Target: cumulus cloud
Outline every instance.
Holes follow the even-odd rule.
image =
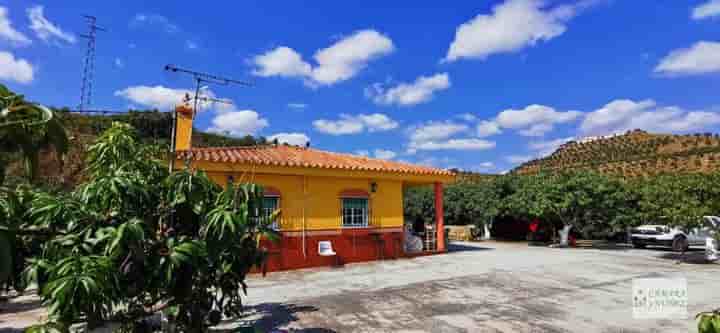
[[[199,48],[199,46],[197,42],[192,40],[186,40],[185,45],[186,49],[190,50],[194,50]]]
[[[169,20],[168,18],[162,15],[156,14],[138,13],[131,19],[130,23],[130,27],[135,28],[143,26],[151,26],[158,27],[167,33],[176,33],[180,31],[180,28]]]
[[[365,89],[365,95],[377,104],[384,105],[390,105],[395,104],[401,106],[410,106],[426,102],[432,99],[435,92],[450,88],[450,81],[447,73],[440,73],[430,76],[421,76],[411,83],[401,83],[393,87],[387,88],[381,83],[377,83]]]
[[[675,76],[696,75],[716,72],[720,72],[720,42],[700,41],[690,47],[674,50],[662,59],[659,64],[655,67],[654,72],[660,74],[670,76]]]
[[[564,111],[566,112],[556,111],[554,108],[542,105],[534,104],[518,110],[514,109],[508,109],[499,113],[496,118],[492,121],[500,127],[517,130],[520,135],[527,136],[541,136],[554,129],[554,125],[573,121],[579,118],[583,114],[578,111]],[[487,127],[492,128],[492,125],[485,123]]]
[[[30,83],[34,77],[34,68],[27,60],[15,57],[12,53],[0,51],[0,79],[5,80],[12,81],[24,84]]]
[[[412,142],[410,148],[410,149],[415,151],[420,150],[426,150],[430,151],[437,150],[487,150],[495,147],[495,142],[480,139],[470,138],[465,138],[461,139],[452,139],[435,141],[433,140],[421,142]]]
[[[374,156],[375,158],[389,160],[394,158],[398,155],[394,151],[381,149],[375,149],[374,152]]]
[[[31,40],[26,36],[22,33],[16,30],[13,26],[11,21],[8,16],[8,8],[0,6],[0,38],[4,39],[10,42],[15,45],[22,46],[26,45],[31,44]]]
[[[44,15],[44,7],[40,5],[27,8],[27,16],[31,23],[30,27],[38,38],[46,42],[56,39],[62,41],[72,44],[76,42],[76,37],[72,34],[64,31],[59,27],[47,19]]]
[[[275,76],[292,77],[304,77],[310,75],[312,71],[312,66],[302,60],[301,55],[289,47],[282,46],[274,49],[264,54],[258,55],[253,58],[253,62],[257,67],[251,72],[255,75],[265,77]]]
[[[294,133],[279,133],[269,136],[268,139],[269,141],[273,141],[277,139],[278,143],[283,144],[287,144],[295,146],[304,146],[311,140],[308,136],[303,133],[292,132]]]
[[[471,129],[465,124],[457,123],[450,121],[443,122],[431,122],[418,126],[410,128],[409,133],[409,142],[407,146],[407,154],[413,154],[420,150],[425,150],[429,151],[438,150],[485,150],[495,148],[495,142],[474,138],[450,138],[456,135],[468,132]]]
[[[584,135],[605,135],[624,132],[634,129],[641,129],[649,131],[668,133],[699,131],[720,124],[720,113],[711,111],[689,111],[676,106],[658,106],[654,100],[635,101],[626,99],[612,101],[601,108],[587,114],[580,127],[580,132]]]
[[[218,113],[211,121],[212,126],[208,128],[208,131],[217,133],[228,134],[234,136],[254,135],[261,130],[269,125],[269,123],[266,118],[261,118],[259,114],[253,110],[241,110],[237,111],[233,111]]]
[[[694,20],[697,20],[714,17],[720,15],[720,0],[710,0],[706,2],[693,8],[691,16]]]
[[[477,120],[477,116],[473,115],[475,114],[468,113],[464,113],[457,116],[457,117],[465,121],[470,122]]]
[[[482,120],[477,126],[477,137],[486,137],[501,133],[502,131],[498,123],[493,121]]]
[[[114,61],[115,66],[118,68],[124,68],[124,64],[123,60],[117,57],[116,57]]]
[[[567,30],[566,23],[575,16],[583,8],[595,1],[582,1],[567,5],[560,5],[552,7],[546,1],[536,0],[508,0],[494,7],[491,15],[480,14],[471,20],[462,24],[457,28],[454,40],[451,44],[444,61],[455,61],[462,58],[479,59],[484,59],[493,54],[514,52],[533,45],[543,41],[548,41],[561,35]]]
[[[369,132],[386,131],[394,129],[399,126],[398,122],[383,114],[377,113],[373,114],[361,114],[355,115],[341,114],[339,120],[331,120],[321,119],[313,121],[313,125],[316,130],[323,133],[335,135],[357,134],[366,130]]]
[[[573,137],[566,137],[552,140],[544,141],[534,141],[529,143],[528,147],[532,150],[537,152],[538,157],[542,157],[546,156],[550,154],[559,148],[563,144],[576,139]]]
[[[470,128],[466,125],[447,121],[445,122],[429,122],[423,125],[411,128],[410,139],[415,142],[419,142],[442,139],[446,139],[454,135],[467,131]]]
[[[290,47],[281,46],[260,55],[253,57],[250,62],[255,66],[252,74],[265,77],[271,76],[292,77],[298,77],[304,79],[309,86],[317,86],[330,85],[350,79],[367,66],[370,61],[393,52],[395,48],[391,40],[386,36],[374,30],[367,29],[358,31],[349,36],[343,38],[327,48],[317,50],[313,58],[317,64],[313,65],[303,60],[301,55]]]
[[[177,89],[165,87],[160,85],[156,86],[147,86],[141,85],[139,86],[132,86],[115,92],[114,95],[124,98],[136,104],[144,106],[156,108],[160,110],[171,110],[178,104],[183,101],[186,95],[192,95],[195,93],[186,89]]]
[[[534,156],[526,155],[510,155],[503,158],[508,162],[514,164],[518,164],[526,162],[534,158],[532,157]]]
[[[357,150],[354,152],[355,154],[356,155],[368,157],[370,155],[370,151],[368,150],[362,149],[364,150]]]
[[[484,162],[482,162],[475,166],[470,168],[469,171],[478,172],[487,172],[492,171],[496,169],[496,165],[492,162],[488,161]]]

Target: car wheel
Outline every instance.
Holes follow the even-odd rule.
[[[688,241],[687,241],[686,237],[682,236],[677,236],[673,241],[672,245],[673,251],[677,252],[681,252],[686,251],[689,247]]]
[[[637,243],[633,242],[632,244],[634,248],[639,249],[643,249],[647,246],[646,245],[641,243]]]

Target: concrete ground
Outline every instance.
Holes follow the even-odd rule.
[[[248,301],[250,315],[245,322],[268,330],[282,330],[304,332],[696,332],[694,317],[696,313],[720,307],[720,264],[698,264],[703,252],[697,251],[688,254],[689,263],[676,264],[677,254],[661,249],[636,250],[558,249],[528,246],[522,243],[454,243],[449,254],[401,260],[349,265],[343,268],[270,273],[266,278],[256,277],[249,280]],[[632,279],[648,277],[685,277],[688,284],[688,320],[637,320],[632,317]]]
[[[694,313],[720,307],[720,265],[693,263],[704,254],[700,250],[688,254],[689,263],[676,264],[677,254],[658,249],[638,250],[555,249],[542,247],[529,247],[523,243],[484,242],[480,243],[453,243],[449,254],[379,262],[348,265],[342,268],[328,268],[272,273],[266,277],[254,276],[248,280],[247,317],[238,322],[226,323],[228,327],[253,325],[267,332],[275,330],[297,332],[695,332]],[[685,277],[688,283],[688,320],[637,320],[632,318],[632,279],[645,277]],[[38,321],[44,314],[36,298],[30,297],[0,305],[0,333],[12,327],[21,328]]]

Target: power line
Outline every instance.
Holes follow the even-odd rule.
[[[83,15],[88,24],[89,32],[79,36],[88,40],[86,52],[84,60],[84,66],[82,78],[80,101],[78,108],[81,112],[82,111],[91,104],[92,90],[94,75],[95,60],[96,36],[97,31],[106,31],[105,29],[96,25],[96,17],[87,15]]]

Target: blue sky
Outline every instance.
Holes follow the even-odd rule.
[[[204,94],[233,101],[232,105],[206,105],[196,121],[196,127],[240,135],[263,135],[298,144],[309,138],[313,147],[423,164],[493,173],[505,171],[528,159],[544,155],[569,139],[618,133],[635,127],[654,132],[687,133],[717,131],[720,126],[720,39],[720,0],[677,1],[617,0],[544,1],[534,0],[466,1],[409,6],[395,1],[329,2],[309,5],[305,2],[237,1],[200,6],[196,3],[129,1],[118,2],[94,1],[33,2],[0,1],[0,82],[32,99],[49,105],[74,107],[78,104],[85,40],[78,36],[87,30],[81,14],[93,14],[108,31],[99,33],[92,107],[117,110],[152,107],[169,110],[193,83],[190,77],[164,72],[163,65],[170,64],[254,82],[254,87],[210,85]]]

